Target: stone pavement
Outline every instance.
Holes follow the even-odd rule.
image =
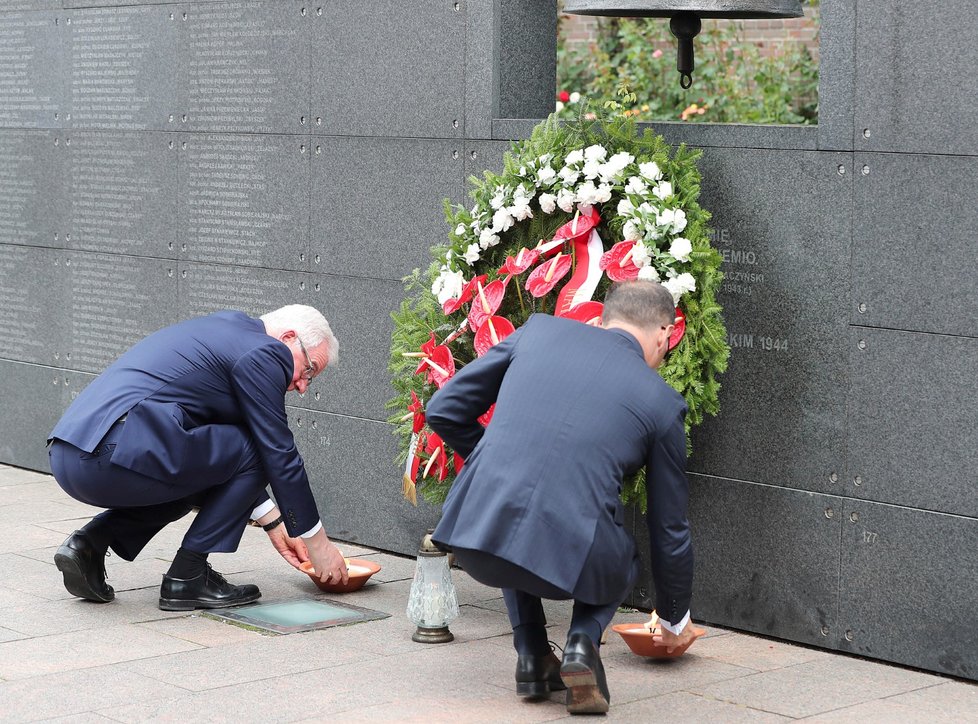
[[[362,591],[333,598],[391,614],[388,619],[285,636],[263,634],[196,614],[166,613],[156,608],[160,581],[186,525],[177,523],[159,535],[134,564],[110,556],[106,570],[118,597],[104,606],[74,599],[64,589],[52,556],[62,540],[96,511],[65,496],[50,476],[0,465],[0,721],[116,722],[354,722],[371,721],[530,722],[568,718],[560,694],[538,704],[517,700],[513,690],[514,659],[504,607],[498,591],[477,584],[460,571],[453,572],[462,614],[451,626],[456,641],[440,645],[415,644],[404,612],[414,567],[413,560],[342,543],[343,553],[376,560],[383,568]],[[978,686],[949,678],[710,627],[707,633],[679,660],[655,661],[634,657],[615,633],[602,650],[612,696],[610,720],[699,722],[780,721],[799,719],[809,722],[978,722]],[[276,555],[261,529],[248,528],[238,553],[211,556],[214,566],[235,582],[259,582],[265,603],[305,596],[326,597]],[[556,603],[549,607],[554,640],[563,644],[570,604]],[[643,621],[644,613],[619,613],[616,621]]]

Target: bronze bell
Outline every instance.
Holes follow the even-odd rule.
[[[803,14],[800,0],[565,0],[564,11],[571,14],[628,17],[655,17],[670,18],[670,30],[679,42],[677,69],[680,74],[680,83],[683,88],[691,87],[694,64],[693,39],[701,30],[701,18],[754,19],[800,18]]]

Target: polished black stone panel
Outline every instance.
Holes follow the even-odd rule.
[[[262,135],[209,135],[180,134],[179,183],[180,248],[184,258],[198,262],[299,270],[308,268],[309,198],[310,149],[307,137]]]
[[[843,527],[840,585],[840,621],[833,638],[840,650],[941,672],[954,676],[978,680],[978,628],[975,624],[975,612],[978,608],[978,520],[870,502],[846,500]]]
[[[472,185],[468,183],[468,179],[473,176],[481,179],[486,170],[499,174],[503,172],[504,154],[512,149],[512,141],[468,141],[465,146],[464,153],[464,162],[466,185],[466,192],[471,191]],[[466,199],[467,204],[472,202]]]
[[[63,255],[59,250],[0,244],[0,358],[43,364],[58,365],[69,348],[67,340],[67,326],[64,312],[66,300]]]
[[[358,418],[287,407],[298,450],[303,457],[327,535],[338,540],[358,542],[405,554],[415,554],[426,529],[434,527],[439,511],[421,501],[416,509],[402,497],[401,469],[393,463],[397,452],[397,440],[389,424]]]
[[[181,54],[186,60],[186,129],[193,131],[267,133],[307,133],[312,123],[309,117],[309,30],[313,8],[294,2],[240,3],[194,4],[185,7],[187,18],[183,25],[185,45]]]
[[[819,150],[852,150],[854,146],[853,112],[855,88],[856,0],[822,0],[819,4],[819,63],[818,114],[817,129]]]
[[[394,327],[390,313],[398,309],[404,294],[403,283],[395,280],[383,280],[327,275],[302,275],[308,278],[305,285],[312,289],[313,301],[308,302],[323,312],[340,344],[339,363],[314,380],[306,394],[290,402],[297,406],[380,421],[385,420],[393,413],[385,408],[393,394],[388,367],[391,351],[391,335]]]
[[[841,498],[740,481],[691,474],[690,520],[695,559],[694,591],[691,606],[693,620],[724,625],[820,646],[832,645],[838,615],[838,559],[843,502]],[[643,573],[630,601],[645,610],[654,608],[654,589],[649,562],[649,540],[644,516],[630,508],[625,524],[633,530],[643,563]]]
[[[174,261],[167,260],[71,251],[66,255],[68,294],[65,309],[69,315],[71,344],[69,356],[63,362],[64,366],[75,370],[99,373],[132,345],[149,334],[177,320],[177,281]]]
[[[70,133],[66,183],[70,201],[67,246],[72,249],[144,256],[178,258],[177,169],[179,145],[172,134],[153,132],[75,131]]]
[[[66,107],[66,89],[62,63],[62,26],[54,12],[12,12],[0,14],[0,127],[39,128],[60,127]],[[3,10],[14,10],[5,3]],[[21,8],[34,9],[29,4]]]
[[[854,324],[931,332],[978,336],[978,295],[974,294],[975,232],[978,227],[978,157],[963,157],[880,153],[855,155],[856,175],[854,181],[852,299],[851,320]]]
[[[64,179],[68,153],[65,136],[55,131],[32,131],[0,128],[0,244],[21,244],[34,246],[61,247],[65,245],[67,197]]]
[[[849,356],[851,371],[849,402],[849,466],[845,494],[860,498],[943,512],[978,517],[978,498],[975,487],[975,471],[978,467],[978,389],[975,385],[975,372],[978,368],[978,339],[973,338],[853,327],[849,335]]]
[[[703,179],[701,204],[712,213],[714,244],[722,254],[725,278],[719,294],[731,352],[728,369],[721,379],[720,416],[706,419],[694,432],[690,469],[696,472],[829,493],[840,493],[845,462],[846,391],[848,387],[846,347],[850,249],[849,232],[851,209],[851,155],[821,152],[787,152],[707,148],[700,163]]]
[[[62,0],[6,0],[0,10],[0,14],[5,20],[7,16],[2,14],[15,11],[36,10],[56,10],[62,8]]]
[[[54,368],[0,359],[0,377],[4,382],[3,402],[4,414],[0,416],[0,459],[5,463],[50,473],[46,444],[46,438],[59,418],[64,406],[64,372]]]
[[[312,137],[313,151],[311,195],[311,251],[313,263],[329,273],[372,278],[401,279],[415,268],[427,268],[431,260],[429,248],[446,242],[448,233],[442,203],[446,197],[454,203],[461,201],[463,188],[463,144],[454,141],[381,138],[328,138]]]
[[[494,118],[534,119],[544,118],[554,110],[556,93],[557,0],[498,0],[495,10],[499,31],[495,36],[496,82],[495,92],[497,100]]]
[[[974,91],[973,80],[978,73],[978,45],[975,41],[975,29],[978,25],[978,6],[971,0],[949,0],[939,3],[922,3],[915,0],[895,0],[891,2],[859,2],[856,27],[856,86],[855,119],[856,148],[866,150],[975,155],[978,151],[978,128],[973,119],[978,113],[978,95]]]
[[[180,5],[81,9],[71,12],[67,20],[65,62],[70,91],[69,120],[72,129],[91,128],[125,130],[178,130],[186,124],[185,115],[178,110],[184,106],[181,90],[184,60],[181,51],[182,19]]]
[[[341,0],[326,5],[311,25],[312,105],[314,132],[334,135],[439,138],[457,138],[463,136],[466,3],[454,3],[441,0],[413,0],[410,4],[396,0],[374,0],[367,6],[354,0]]]
[[[183,319],[200,316],[227,309],[242,311],[256,317],[283,306],[291,304],[305,304],[318,306],[316,294],[308,274],[299,274],[289,271],[280,271],[250,267],[180,263],[179,268],[179,317]]]

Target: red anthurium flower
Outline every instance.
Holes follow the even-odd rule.
[[[475,277],[465,284],[459,297],[447,300],[443,305],[443,312],[447,315],[453,314],[456,311],[464,304],[471,300],[478,284],[484,284],[488,275],[484,274]]]
[[[464,464],[464,460],[457,452],[453,452],[453,460],[456,473],[457,474],[461,472],[463,468]]]
[[[516,257],[508,256],[504,265],[498,271],[499,274],[517,275],[523,272],[535,263],[540,255],[540,251],[523,248],[521,248]]]
[[[427,437],[425,445],[425,451],[429,456],[428,461],[425,466],[422,477],[426,478],[433,468],[437,474],[439,481],[444,481],[448,474],[448,459],[444,443],[438,434],[431,432]]]
[[[677,346],[685,334],[686,325],[685,316],[681,309],[677,305],[676,310],[676,319],[674,331],[670,337],[668,348],[670,350]]]
[[[601,221],[600,215],[595,207],[590,207],[588,212],[577,215],[558,229],[554,236],[554,241],[559,239],[570,242],[580,238],[586,239],[589,234]]]
[[[610,279],[617,282],[629,281],[637,279],[639,270],[632,260],[632,249],[636,242],[632,241],[622,241],[603,254],[599,262],[599,267],[604,270]]]
[[[420,468],[421,459],[420,455],[424,447],[425,435],[419,435],[418,438],[411,464],[411,468],[410,479],[416,482]]]
[[[486,319],[479,328],[474,337],[474,347],[477,355],[481,357],[493,346],[504,339],[515,331],[513,324],[507,319],[501,316],[491,316]]]
[[[556,257],[537,266],[527,279],[525,287],[534,297],[538,298],[547,295],[570,270],[572,265],[571,255],[559,253]]]
[[[454,359],[448,347],[441,345],[437,345],[433,331],[429,341],[421,345],[423,356],[416,369],[415,374],[425,371],[428,381],[440,388],[454,375],[455,371]]]
[[[495,403],[493,403],[487,411],[482,415],[477,418],[477,420],[483,427],[487,427],[491,421],[494,413],[495,407]]]
[[[595,301],[588,301],[576,305],[567,312],[561,316],[579,321],[592,326],[600,326],[603,312],[603,303]]]
[[[475,333],[485,320],[497,312],[505,296],[506,283],[502,280],[496,280],[485,286],[478,285],[473,297],[468,319],[470,328]]]
[[[558,100],[564,103],[569,102],[570,98],[570,93],[565,90],[559,92],[558,96]]]
[[[418,399],[413,389],[411,392],[412,403],[408,406],[408,410],[413,413],[413,419],[412,432],[416,434],[424,427],[425,419],[422,403]]]

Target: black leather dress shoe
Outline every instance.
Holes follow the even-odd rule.
[[[192,579],[177,579],[164,574],[160,592],[159,609],[169,611],[186,611],[201,608],[220,608],[237,606],[250,603],[260,598],[261,594],[257,586],[250,584],[239,586],[231,584],[208,564],[205,572]]]
[[[572,714],[587,714],[608,712],[610,697],[603,666],[598,649],[585,633],[571,633],[568,638],[560,669],[560,674],[568,689],[566,704],[568,712]]]
[[[525,655],[519,655],[515,674],[517,691],[517,696],[532,698],[544,698],[552,691],[561,691],[566,688],[560,676],[560,670],[561,662],[552,651],[543,656]]]
[[[72,533],[57,550],[54,559],[57,569],[63,573],[65,587],[72,595],[95,602],[104,603],[114,599],[114,589],[107,584],[104,564],[105,552],[97,551],[86,534],[79,530]]]

